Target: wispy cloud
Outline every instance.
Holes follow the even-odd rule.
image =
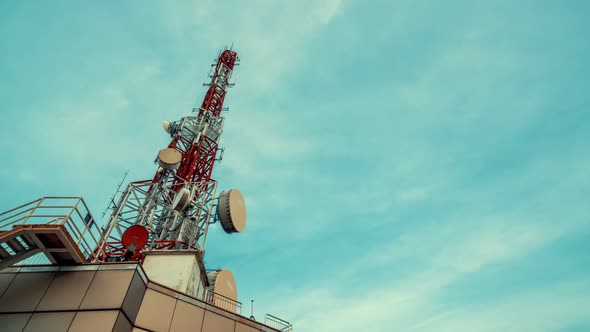
[[[65,14],[48,5],[35,19],[44,30],[18,23],[30,20],[33,12],[26,7],[0,31],[6,46],[0,65],[6,81],[0,94],[7,125],[0,144],[5,160],[1,170],[4,204],[42,192],[79,192],[99,206],[109,198],[122,170],[130,167],[133,179],[151,178],[155,153],[169,142],[160,122],[187,115],[206,90],[201,84],[218,49],[233,42],[242,60],[233,78],[237,84],[226,96],[227,113],[222,143],[227,149],[214,174],[221,190],[236,187],[245,194],[249,221],[246,233],[228,237],[215,225],[208,236],[206,264],[233,269],[237,277],[242,301],[255,297],[257,310],[268,311],[295,322],[295,330],[310,331],[530,331],[557,330],[587,324],[587,249],[582,237],[587,233],[590,185],[588,149],[588,104],[585,61],[590,55],[580,32],[585,24],[581,3],[571,6],[502,1],[491,3],[460,1],[442,4],[412,2],[308,1],[290,3],[258,1],[248,3],[205,1],[92,10],[75,9]]]
[[[352,262],[342,270],[323,275],[312,284],[293,291],[287,298],[282,297],[280,302],[271,299],[286,289],[272,290],[266,299],[276,310],[290,313],[295,317],[298,328],[308,331],[352,331],[364,329],[374,331],[406,330],[451,331],[453,328],[440,329],[445,323],[456,328],[478,331],[499,331],[509,326],[496,321],[499,317],[486,317],[490,311],[500,315],[502,309],[486,310],[481,308],[483,315],[465,308],[440,311],[439,303],[444,300],[444,292],[448,286],[456,283],[493,265],[506,264],[546,245],[575,230],[570,229],[549,231],[543,227],[520,227],[515,220],[491,220],[485,229],[470,230],[466,232],[456,229],[457,223],[428,228],[410,238],[380,248]],[[534,296],[540,299],[557,290],[541,289],[530,293],[525,297],[507,300],[506,306],[512,307],[515,312],[518,305],[531,305],[536,302],[531,300]],[[375,269],[392,271],[390,275],[375,283],[371,275]],[[419,266],[413,271],[396,271],[396,266],[403,267],[409,259]],[[520,317],[515,313],[510,323],[527,326],[530,317]],[[589,293],[575,299],[561,298],[564,302],[574,301],[580,303],[589,299]],[[588,281],[582,281],[566,287],[572,290]],[[573,313],[579,316],[588,310],[583,309]],[[551,330],[551,325],[545,325],[545,330]],[[558,318],[562,323],[567,316]],[[530,308],[531,314],[537,310]],[[550,306],[556,309],[559,305]]]
[[[521,331],[525,332],[546,331],[581,331],[588,327],[587,318],[590,314],[590,310],[586,304],[590,301],[590,293],[586,291],[590,285],[588,280],[581,280],[560,282],[556,284],[543,287],[539,289],[522,291],[485,305],[465,306],[460,309],[445,312],[427,319],[413,326],[409,331],[456,331],[468,328],[472,331]],[[583,325],[578,330],[574,327],[579,324]]]

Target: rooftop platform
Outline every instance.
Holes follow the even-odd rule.
[[[86,263],[94,260],[94,251],[101,239],[100,231],[82,198],[78,197],[43,197],[1,213],[0,214],[0,269],[16,264],[32,256],[43,253],[51,263],[61,265],[70,265]]]

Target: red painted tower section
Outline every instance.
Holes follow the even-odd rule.
[[[218,148],[218,143],[205,135],[201,135],[197,142],[188,141],[185,137],[179,135],[174,138],[167,147],[177,149],[182,155],[182,160],[176,172],[177,177],[174,182],[173,187],[177,187],[180,181],[210,181]],[[209,88],[198,111],[198,116],[206,116],[209,114],[216,117],[220,116],[226,94],[226,87],[230,78],[225,73],[232,73],[237,57],[237,53],[230,50],[225,50],[219,55]],[[160,175],[156,174],[155,179]]]

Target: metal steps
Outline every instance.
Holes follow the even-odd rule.
[[[24,232],[20,231],[4,231],[0,233],[0,269],[15,264],[32,256],[40,252],[41,252],[40,248],[32,243],[32,242]]]
[[[0,232],[0,270],[4,268],[15,264],[41,252],[44,253],[53,264],[68,265],[86,263],[87,259],[82,253],[64,227],[60,225],[17,225],[10,231]]]
[[[0,214],[0,269],[16,264],[38,253],[43,253],[52,264],[69,265],[86,263],[95,259],[93,251],[96,247],[101,236],[97,226],[83,201],[80,197],[44,197],[4,212]]]

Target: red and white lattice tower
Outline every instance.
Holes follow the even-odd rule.
[[[219,142],[223,127],[224,119],[221,115],[224,99],[226,95],[233,69],[238,59],[236,52],[227,49],[221,52],[216,62],[212,65],[211,82],[207,84],[209,88],[200,107],[192,111],[194,115],[186,116],[175,122],[164,121],[164,129],[173,137],[167,148],[160,151],[156,160],[159,166],[152,180],[130,182],[116,204],[103,232],[103,239],[98,248],[99,261],[142,260],[145,251],[175,249],[203,250],[209,224],[219,220],[227,233],[242,231],[245,225],[245,211],[241,194],[236,190],[222,193],[217,200],[216,195],[216,182],[211,177],[215,161],[219,159]],[[218,213],[213,213],[216,206]]]

